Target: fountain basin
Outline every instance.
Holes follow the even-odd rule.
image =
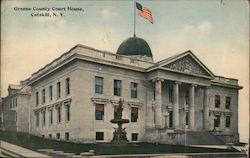
[[[125,123],[129,123],[129,120],[127,119],[121,119],[119,120],[113,119],[109,122],[114,123],[121,124]]]

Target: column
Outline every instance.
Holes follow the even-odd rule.
[[[173,96],[174,100],[173,115],[173,124],[174,128],[178,129],[179,127],[179,84],[182,84],[179,82],[175,82],[174,87],[174,94]]]
[[[208,87],[205,87],[204,92],[204,97],[203,112],[203,126],[205,130],[209,130],[210,126],[209,113],[209,103],[208,98],[209,100],[208,95]]]
[[[161,89],[162,85],[161,84],[162,80],[157,79],[155,82],[155,100],[156,104],[155,111],[155,126],[157,127],[161,127],[162,125],[162,87]]]
[[[195,112],[194,107],[195,109],[194,105],[195,107],[195,85],[192,84],[189,89],[189,127],[192,131],[194,129],[195,125],[195,119],[194,115],[195,117]]]

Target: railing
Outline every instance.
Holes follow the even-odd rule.
[[[50,63],[46,65],[42,68],[37,71],[38,72],[33,73],[29,79],[30,80],[31,80],[45,72],[52,69],[60,63],[64,61],[74,54],[78,54],[82,55],[106,60],[120,63],[128,65],[137,66],[137,67],[146,68],[153,65],[153,62],[136,59],[128,57],[121,55],[110,53],[112,52],[103,51],[92,48],[82,45],[77,45],[70,50],[54,60]]]
[[[128,65],[136,66],[144,68],[146,68],[153,65],[153,62],[148,61],[144,60],[135,59],[130,57],[127,57],[122,55],[114,54],[110,52],[97,50],[92,48],[87,47],[80,45],[75,51],[76,53],[87,56],[93,57],[110,61],[122,63]]]
[[[214,79],[214,81],[219,82],[231,84],[236,85],[238,85],[238,80],[237,79],[227,78],[220,76],[216,76]]]

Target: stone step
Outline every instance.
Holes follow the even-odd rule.
[[[189,145],[225,145],[225,143],[218,138],[218,137],[214,135],[209,132],[205,131],[188,131],[186,137],[186,143]]]

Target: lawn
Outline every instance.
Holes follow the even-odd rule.
[[[231,152],[236,150],[230,150],[215,149],[192,147],[186,147],[182,145],[178,145],[158,144],[158,145],[151,143],[145,143],[133,144],[126,146],[113,146],[108,143],[96,144],[87,144],[73,143],[42,138],[24,133],[8,132],[4,132],[0,131],[0,139],[8,142],[14,144],[33,150],[40,149],[45,149],[50,148],[56,150],[61,150],[65,152],[72,152],[78,154],[85,151],[94,150],[96,155],[119,154],[145,154],[152,153],[150,154],[171,153],[182,153],[186,152],[191,153],[199,153],[220,152]]]

